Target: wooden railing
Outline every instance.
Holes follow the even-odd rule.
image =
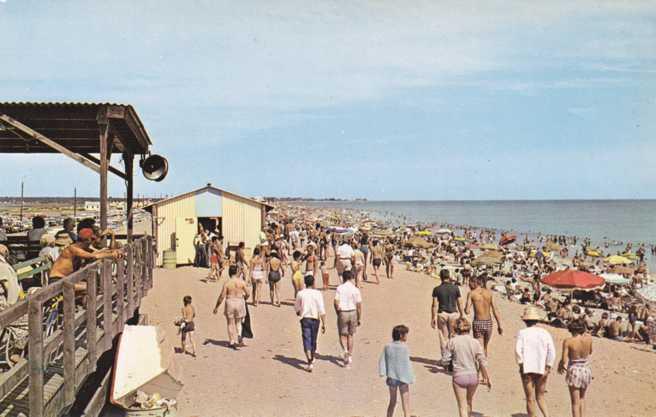
[[[22,360],[7,372],[0,374],[0,398],[5,397],[28,378],[29,395],[26,406],[30,417],[58,417],[73,404],[78,391],[89,374],[94,373],[99,356],[112,347],[115,336],[122,332],[125,322],[133,316],[146,292],[152,287],[152,270],[154,263],[153,237],[146,236],[123,247],[123,259],[97,261],[63,279],[38,290],[26,300],[0,313],[0,329],[13,324],[27,314],[29,333],[27,361]],[[62,298],[60,311],[63,316],[63,326],[48,334],[44,326],[44,308]],[[75,285],[86,282],[86,293],[76,300]]]

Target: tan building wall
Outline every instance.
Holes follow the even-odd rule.
[[[157,240],[158,255],[157,264],[161,265],[163,260],[162,257],[163,251],[173,249],[177,251],[183,251],[181,256],[185,258],[194,259],[195,251],[192,240],[188,242],[184,241],[178,241],[178,247],[176,247],[176,218],[196,218],[195,197],[190,195],[190,197],[171,202],[157,207],[157,212],[155,222],[158,229]]]
[[[262,226],[262,206],[256,203],[225,192],[223,194],[223,231],[225,244],[235,245],[242,241],[244,242],[247,249],[247,255],[250,256],[252,250],[259,242],[259,237]]]

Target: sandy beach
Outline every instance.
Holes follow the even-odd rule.
[[[451,417],[458,414],[449,376],[437,364],[439,350],[436,331],[430,328],[430,292],[439,281],[425,275],[407,271],[399,265],[394,280],[383,279],[380,286],[366,283],[363,292],[363,325],[357,330],[353,369],[342,368],[337,360],[340,351],[337,338],[335,314],[332,310],[333,289],[323,292],[327,308],[327,332],[319,338],[319,358],[313,374],[303,370],[304,359],[298,321],[291,306],[293,293],[288,274],[282,281],[282,308],[273,307],[267,302],[251,310],[255,338],[246,342],[248,346],[236,352],[227,348],[227,334],[224,316],[211,314],[221,283],[204,282],[208,270],[186,267],[175,270],[156,269],[154,287],[142,305],[141,312],[147,315],[151,324],[160,325],[166,334],[165,349],[176,360],[185,386],[179,397],[178,415],[183,417],[272,416],[383,416],[387,403],[387,389],[383,379],[377,376],[377,361],[383,346],[390,340],[392,326],[403,323],[410,327],[409,346],[417,381],[411,388],[412,413],[417,416]],[[656,415],[656,384],[653,376],[656,371],[656,356],[644,346],[595,338],[592,365],[594,379],[588,394],[588,416],[650,417]],[[503,300],[495,293],[504,325],[504,336],[495,334],[491,343],[490,369],[493,384],[492,391],[480,386],[474,405],[475,416],[526,416],[524,398],[514,359],[514,337],[523,324],[519,317],[524,306]],[[196,327],[197,358],[172,352],[180,341],[172,321],[179,315],[182,296],[192,295],[197,314]],[[552,416],[565,416],[570,414],[569,394],[562,375],[553,372],[550,378],[547,397]],[[568,335],[566,330],[547,327],[555,340],[559,358],[563,338]],[[336,270],[331,270],[331,284],[337,283]]]

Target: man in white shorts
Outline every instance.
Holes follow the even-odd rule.
[[[353,249],[349,243],[345,239],[336,251],[335,262],[335,267],[337,271],[339,277],[341,278],[344,271],[351,271],[355,262],[355,253]]]

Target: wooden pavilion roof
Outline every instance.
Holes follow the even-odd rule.
[[[132,105],[106,103],[71,103],[55,102],[51,103],[29,102],[0,102],[0,153],[52,153],[58,151],[28,135],[11,125],[2,121],[2,117],[8,117],[23,124],[76,154],[100,154],[100,127],[106,123],[109,127],[109,153],[129,152],[135,155],[146,154],[152,142]]]

